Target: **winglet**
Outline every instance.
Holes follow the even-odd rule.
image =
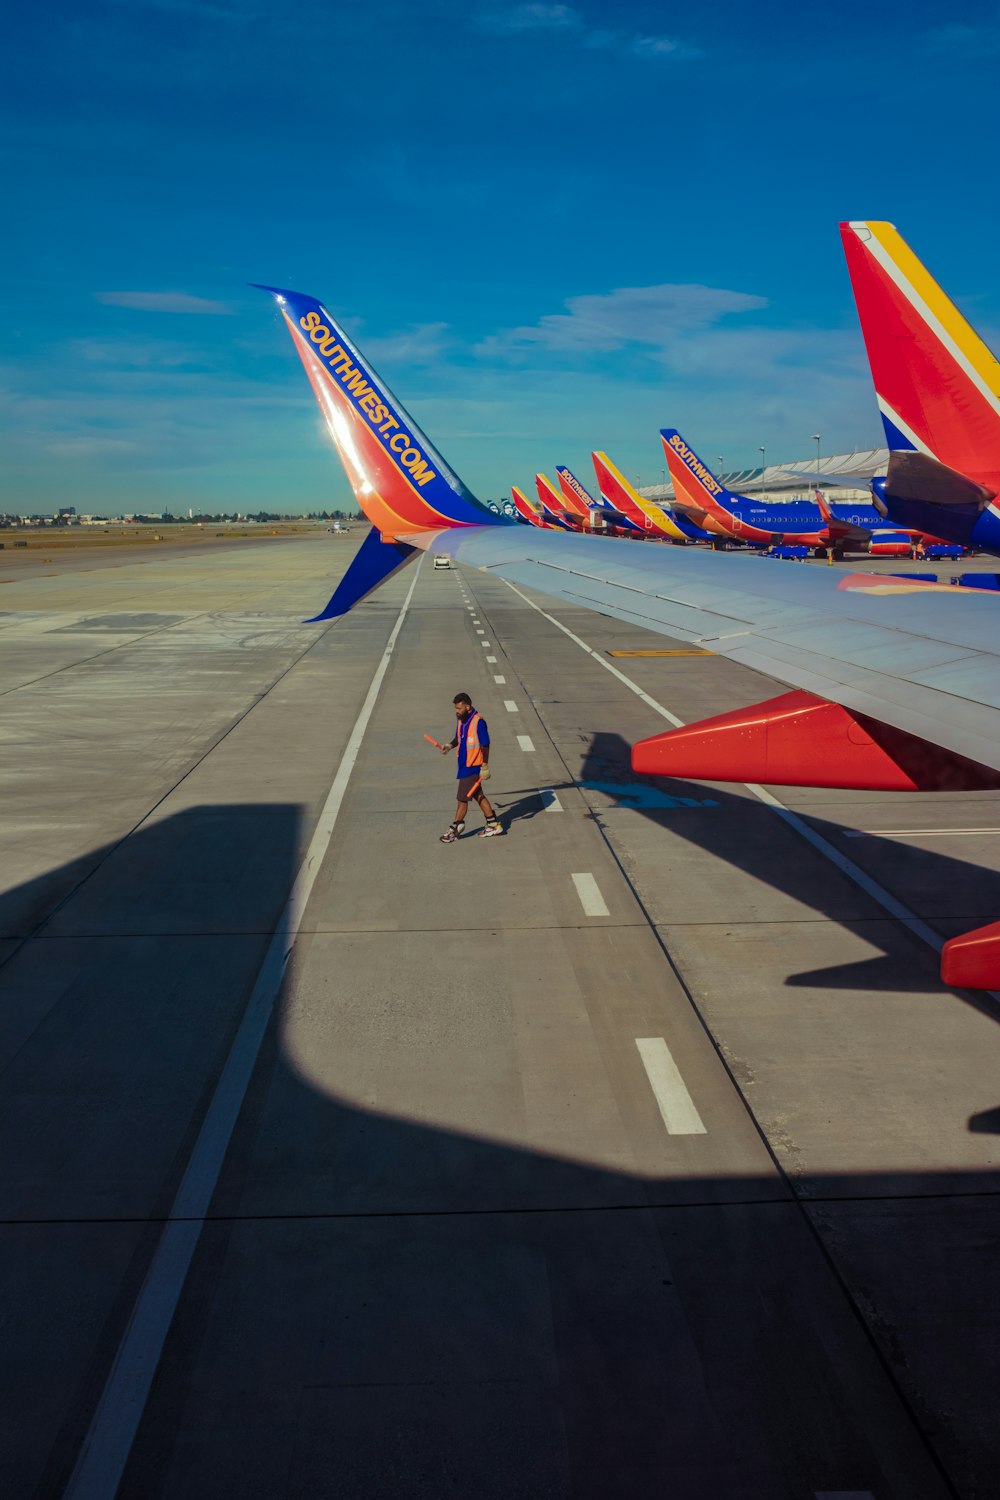
[[[283,288],[259,286],[274,297],[303,364],[359,505],[381,533],[388,537],[467,526],[510,525],[509,519],[490,512],[465,486],[324,306],[312,297]]]

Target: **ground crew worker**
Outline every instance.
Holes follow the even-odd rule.
[[[458,791],[456,816],[449,829],[440,837],[440,841],[448,843],[456,841],[464,830],[470,795],[475,799],[486,819],[486,825],[478,835],[486,838],[501,835],[506,832],[484,793],[481,783],[490,777],[489,765],[490,743],[488,727],[482,716],[473,706],[468,693],[458,693],[453,700],[458,726],[456,734],[450,743],[441,747],[443,754],[457,748],[458,754],[457,765]]]

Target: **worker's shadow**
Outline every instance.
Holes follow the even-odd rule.
[[[502,802],[497,796],[493,799],[495,808],[505,824],[533,819],[536,815],[544,811],[545,799],[540,789],[519,789],[512,794],[518,799],[513,802]],[[573,783],[562,783],[565,788]],[[551,790],[557,790],[554,786]]]

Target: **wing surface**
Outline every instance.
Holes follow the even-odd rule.
[[[815,567],[789,567],[746,555],[629,547],[614,539],[565,534],[471,528],[405,539],[526,587],[699,646],[1000,771],[1000,600],[985,592]]]

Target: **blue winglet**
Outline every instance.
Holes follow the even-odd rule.
[[[377,529],[373,527],[358,551],[327,605],[318,615],[303,623],[312,623],[336,619],[344,615],[402,568],[419,549],[397,541],[385,542]]]

